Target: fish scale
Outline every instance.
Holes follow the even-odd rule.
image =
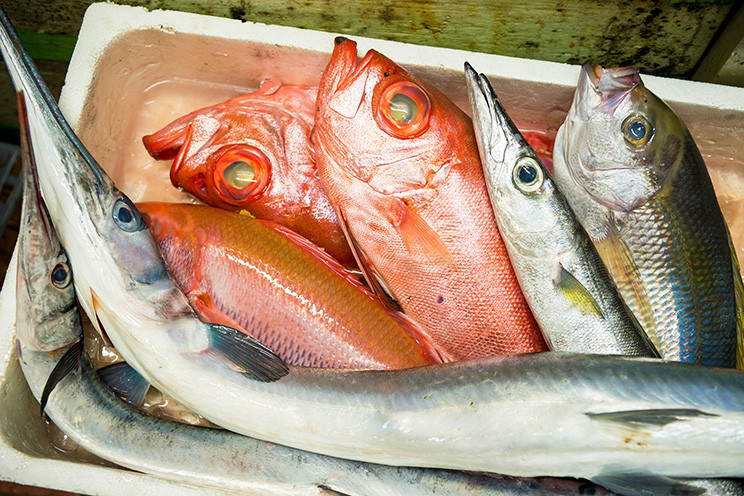
[[[491,209],[470,119],[442,93],[420,81],[385,56],[371,49],[358,66],[355,43],[339,37],[334,52],[321,80],[313,140],[321,183],[340,218],[370,285],[390,294],[407,314],[424,328],[445,353],[456,360],[507,353],[522,353],[548,350],[539,328],[522,293]],[[422,99],[420,110],[428,121],[418,135],[393,136],[380,123],[382,93],[401,84],[430,101],[430,107]],[[403,90],[395,97],[406,97]]]
[[[396,312],[391,311],[343,272],[341,266],[307,241],[295,242],[300,237],[274,224],[215,208],[195,205],[145,203],[138,206],[148,222],[177,281],[206,320],[235,327],[248,333],[292,364],[305,366],[351,368],[401,368],[428,365],[437,361],[436,353],[426,347],[429,339]]]
[[[741,334],[742,323],[737,320],[734,277],[739,278],[727,229],[703,160],[687,128],[667,105],[645,88],[635,69],[607,70],[587,64],[583,68],[572,108],[557,136],[554,157],[555,180],[591,237],[622,295],[663,358],[723,367],[735,367],[737,363],[737,335]],[[640,141],[626,133],[626,123],[636,123]]]

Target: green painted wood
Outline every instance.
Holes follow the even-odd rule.
[[[72,55],[77,38],[65,35],[55,35],[30,31],[19,31],[20,38],[32,58],[55,61],[69,61]]]
[[[590,60],[609,66],[639,65],[644,72],[675,77],[689,76],[731,7],[732,0],[669,2],[650,0],[491,0],[360,0],[351,2],[334,0],[118,0],[124,4],[176,10],[326,31],[352,36],[365,36],[425,45],[454,48],[560,62],[579,63]],[[74,36],[79,28],[83,13],[90,1],[68,0],[12,0],[3,6],[19,30]]]

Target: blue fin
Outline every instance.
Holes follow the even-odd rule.
[[[593,482],[605,488],[622,495],[627,496],[660,496],[664,495],[673,496],[697,496],[707,493],[706,489],[685,483],[684,479],[675,479],[663,476],[644,473],[631,474],[625,473],[620,473],[616,474],[602,474],[592,478]]]
[[[211,355],[229,367],[253,379],[263,382],[273,382],[288,374],[289,369],[286,363],[271,350],[253,338],[233,328],[216,324],[207,324],[211,330]]]
[[[51,372],[44,387],[40,400],[40,414],[44,417],[44,411],[50,395],[53,390],[60,381],[71,372],[75,370],[79,370],[81,366],[81,360],[83,349],[83,341],[79,340],[66,351]]]
[[[676,421],[683,421],[691,418],[700,417],[717,417],[718,415],[706,413],[695,409],[680,409],[660,409],[640,410],[622,411],[602,413],[587,413],[585,414],[593,420],[622,424],[639,427],[642,426],[663,426]]]
[[[150,385],[145,378],[140,375],[137,371],[125,362],[122,362],[104,367],[97,371],[104,383],[113,390],[118,397],[138,408],[142,406],[146,394],[149,389]]]

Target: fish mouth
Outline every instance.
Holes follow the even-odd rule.
[[[356,113],[364,94],[368,72],[367,68],[378,53],[373,50],[369,50],[363,59],[357,65],[357,43],[344,37],[336,37],[335,46],[330,60],[323,73],[319,87],[317,102],[318,109],[328,106],[340,114],[352,118]]]
[[[492,180],[499,178],[498,182],[494,181],[493,185],[501,184],[505,180],[509,180],[510,164],[516,161],[522,155],[536,156],[522,136],[502,105],[485,74],[477,74],[470,64],[465,62],[465,70],[476,138],[479,144],[479,148],[484,170],[491,176]]]
[[[595,110],[608,114],[613,114],[614,112],[630,93],[640,82],[639,69],[634,66],[606,69],[599,65],[587,63],[582,66],[579,87],[581,95],[581,102]]]

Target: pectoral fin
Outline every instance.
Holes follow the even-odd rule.
[[[643,330],[654,345],[658,350],[660,341],[656,327],[654,311],[649,302],[649,298],[641,277],[639,270],[626,243],[622,240],[612,219],[608,217],[606,231],[602,239],[593,239],[596,248],[626,303],[631,309],[640,323]]]
[[[101,368],[97,372],[105,384],[115,392],[118,397],[138,408],[144,403],[145,396],[150,386],[146,379],[140,375],[137,371],[124,361]]]
[[[395,225],[400,236],[409,254],[414,257],[423,256],[428,262],[433,263],[449,265],[455,265],[454,257],[447,246],[436,231],[410,206],[401,200],[399,208],[399,221]]]
[[[289,369],[286,363],[271,350],[253,338],[233,328],[215,324],[207,324],[210,329],[210,346],[208,353],[214,358],[220,361],[225,365],[253,379],[263,382],[273,382],[288,374]]]
[[[50,374],[44,387],[40,400],[40,412],[43,417],[44,411],[50,395],[53,390],[59,382],[71,372],[80,369],[83,349],[83,342],[82,339],[74,344],[64,353],[62,357],[57,363]]]
[[[593,315],[601,319],[605,319],[603,313],[599,305],[595,299],[582,283],[579,281],[561,265],[559,265],[559,275],[556,284],[562,295],[574,306],[586,315]]]
[[[678,422],[700,417],[716,417],[719,415],[711,414],[694,409],[652,409],[648,410],[637,410],[599,413],[586,413],[587,416],[593,420],[620,424],[632,427],[644,427],[653,426],[660,427],[673,422]]]

